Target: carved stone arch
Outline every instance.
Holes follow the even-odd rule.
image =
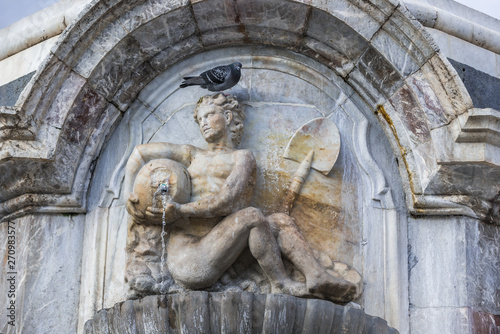
[[[180,60],[202,51],[225,46],[247,44],[279,46],[306,55],[331,68],[346,81],[378,116],[399,160],[409,209],[416,213],[423,213],[433,206],[432,213],[451,207],[453,213],[477,214],[466,207],[470,199],[452,197],[460,193],[460,189],[448,189],[440,180],[441,163],[454,163],[448,149],[435,142],[435,138],[456,137],[457,118],[472,107],[471,100],[455,72],[429,39],[420,24],[410,17],[405,9],[387,0],[374,2],[352,1],[230,1],[215,0],[197,1],[94,1],[64,33],[48,58],[19,98],[16,113],[11,116],[15,124],[2,145],[3,186],[0,211],[3,216],[18,216],[26,212],[85,212],[86,190],[99,149],[115,122],[135,98],[145,84]],[[445,175],[453,179],[453,170]],[[434,201],[429,207],[429,198]]]
[[[386,179],[398,173],[392,154],[379,154],[391,162],[384,164],[385,173],[372,155],[373,145],[383,146],[390,153],[390,147],[385,139],[373,139],[384,135],[374,114],[358,94],[339,76],[331,69],[309,57],[290,51],[268,46],[236,46],[206,51],[183,60],[160,74],[144,87],[136,99],[124,114],[118,127],[101,153],[104,158],[98,161],[90,186],[88,208],[89,212],[86,224],[90,231],[108,225],[112,235],[123,235],[127,213],[124,209],[125,200],[121,191],[125,165],[135,145],[152,142],[190,143],[201,148],[205,144],[192,117],[192,111],[199,97],[207,93],[200,89],[179,90],[177,76],[190,75],[210,66],[228,63],[239,59],[245,66],[244,76],[237,87],[229,92],[238,96],[247,111],[245,135],[241,145],[255,153],[258,163],[256,198],[252,205],[261,208],[265,214],[273,214],[297,165],[282,158],[286,144],[300,126],[316,117],[328,117],[337,123],[342,139],[341,155],[328,179],[316,172],[304,187],[300,197],[320,203],[325,214],[317,216],[310,226],[304,224],[311,209],[307,201],[297,201],[301,209],[292,211],[292,215],[305,233],[307,241],[314,240],[315,246],[337,261],[348,263],[366,275],[363,300],[358,300],[367,312],[387,319],[392,326],[404,329],[407,323],[406,253],[397,247],[405,241],[406,210],[400,185]],[[114,278],[106,283],[107,288],[118,292],[102,306],[107,308],[123,298],[122,270],[110,268]],[[121,249],[125,248],[123,236],[106,245],[106,249]],[[310,184],[324,182],[323,188],[330,192],[314,196],[316,188]],[[81,308],[90,317],[95,310],[86,310],[95,303],[84,299]],[[325,237],[315,237],[319,225],[331,235]],[[111,250],[112,263],[120,263],[120,256]],[[83,282],[99,281],[86,273]],[[289,94],[284,94],[289,89],[297,90]],[[385,275],[376,275],[382,268]],[[397,201],[393,201],[394,190]]]

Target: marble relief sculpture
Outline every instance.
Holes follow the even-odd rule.
[[[203,149],[186,144],[152,143],[140,145],[135,148],[127,163],[124,187],[127,211],[130,215],[127,245],[127,268],[126,277],[132,299],[146,295],[188,290],[227,291],[242,291],[280,293],[297,296],[326,299],[344,304],[358,297],[361,292],[362,280],[358,273],[342,263],[343,273],[339,272],[328,256],[310,246],[291,217],[285,212],[265,216],[260,209],[250,206],[255,186],[257,165],[253,154],[249,150],[237,149],[243,130],[244,113],[236,98],[219,93],[201,98],[194,111],[194,118],[208,147]],[[302,278],[290,277],[287,266],[293,266],[302,274]]]

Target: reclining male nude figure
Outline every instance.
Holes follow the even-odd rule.
[[[302,235],[291,217],[281,212],[265,217],[260,209],[249,206],[252,199],[256,176],[256,161],[251,151],[243,149],[235,149],[241,138],[244,114],[235,98],[220,93],[203,97],[195,108],[194,116],[203,137],[208,144],[207,150],[188,145],[179,145],[168,143],[152,143],[136,146],[126,166],[125,193],[128,199],[126,207],[136,224],[161,223],[163,210],[150,207],[146,213],[138,211],[135,206],[139,199],[132,191],[134,177],[142,166],[153,159],[171,159],[187,167],[192,185],[190,202],[183,204],[169,202],[164,209],[167,222],[170,226],[167,247],[167,266],[174,280],[179,284],[190,289],[200,289],[210,287],[228,270],[243,251],[248,248],[270,282],[272,293],[282,293],[297,296],[323,296],[333,301],[344,303],[350,301],[357,293],[355,285],[349,281],[330,275],[314,256],[311,248]],[[281,257],[282,252],[305,277],[305,284],[288,278]]]

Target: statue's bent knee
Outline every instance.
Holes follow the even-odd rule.
[[[253,207],[248,207],[238,212],[238,217],[239,219],[243,219],[243,222],[248,225],[247,226],[251,228],[262,225],[262,224],[266,223],[265,217],[260,209]]]

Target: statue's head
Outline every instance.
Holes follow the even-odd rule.
[[[224,115],[231,137],[231,139],[235,147],[240,143],[244,127],[243,121],[245,117],[245,115],[239,103],[234,96],[226,96],[222,93],[216,93],[218,94],[204,96],[199,100],[195,109],[194,110],[194,119],[199,124],[198,112],[203,109],[209,108],[220,114]]]

